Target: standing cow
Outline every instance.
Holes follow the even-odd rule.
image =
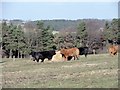
[[[65,61],[67,61],[69,57],[74,57],[74,61],[77,57],[78,60],[79,54],[79,49],[77,48],[70,48],[68,49],[61,49],[60,51],[62,55],[63,56]]]
[[[81,47],[77,48],[79,49],[79,55],[85,55],[85,57],[87,57],[88,51],[88,47]]]
[[[41,58],[41,62],[44,62],[44,59],[47,58],[49,59],[47,60],[51,60],[54,54],[55,56],[56,52],[55,50],[51,50],[49,51],[36,52],[31,52],[30,54],[32,57],[34,62],[36,60],[38,63]]]
[[[118,45],[113,45],[109,46],[108,50],[110,55],[112,56],[117,55],[118,51]]]

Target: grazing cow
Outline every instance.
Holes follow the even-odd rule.
[[[116,39],[112,40],[108,39],[108,43],[112,45],[114,44],[115,45],[119,45],[120,44],[120,40],[118,39],[119,40]]]
[[[111,45],[108,49],[110,55],[112,56],[117,55],[118,51],[118,45]]]
[[[85,55],[85,57],[87,57],[88,51],[88,47],[81,47],[77,48],[79,49],[79,55]]]
[[[40,58],[42,63],[43,61],[44,63],[44,59],[47,58],[49,59],[47,60],[51,60],[53,55],[57,54],[56,53],[55,50],[51,50],[49,51],[36,52],[32,52],[29,54],[33,57],[33,61],[34,61],[36,60],[38,63]]]
[[[63,59],[67,61],[69,57],[74,57],[74,61],[77,57],[78,60],[79,54],[79,49],[77,48],[72,48],[68,49],[61,49],[60,51],[62,55],[62,57],[66,58],[65,59]]]
[[[113,40],[108,39],[108,43],[112,45],[113,45],[114,41],[113,43]]]

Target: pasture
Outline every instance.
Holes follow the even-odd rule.
[[[81,56],[80,55],[79,60],[64,61],[66,62],[60,61],[62,62],[52,62],[46,61],[43,63],[38,63],[28,59],[16,59],[14,62],[13,59],[3,59],[0,64],[2,65],[2,87],[5,88],[118,88],[118,56],[115,56],[113,57],[107,54],[100,54],[98,55],[88,55],[87,59],[83,56]]]

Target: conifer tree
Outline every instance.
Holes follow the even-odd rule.
[[[77,34],[76,39],[76,45],[77,47],[84,46],[86,45],[86,41],[88,36],[86,28],[86,26],[85,22],[80,22],[78,26]]]

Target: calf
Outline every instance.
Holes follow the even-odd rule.
[[[55,52],[55,50],[49,50],[51,51],[47,51],[37,52],[32,52],[29,54],[33,57],[33,61],[34,61],[36,60],[38,63],[40,58],[42,63],[43,61],[44,63],[44,59],[47,58],[49,59],[47,60],[51,60],[53,55],[57,54]]]

